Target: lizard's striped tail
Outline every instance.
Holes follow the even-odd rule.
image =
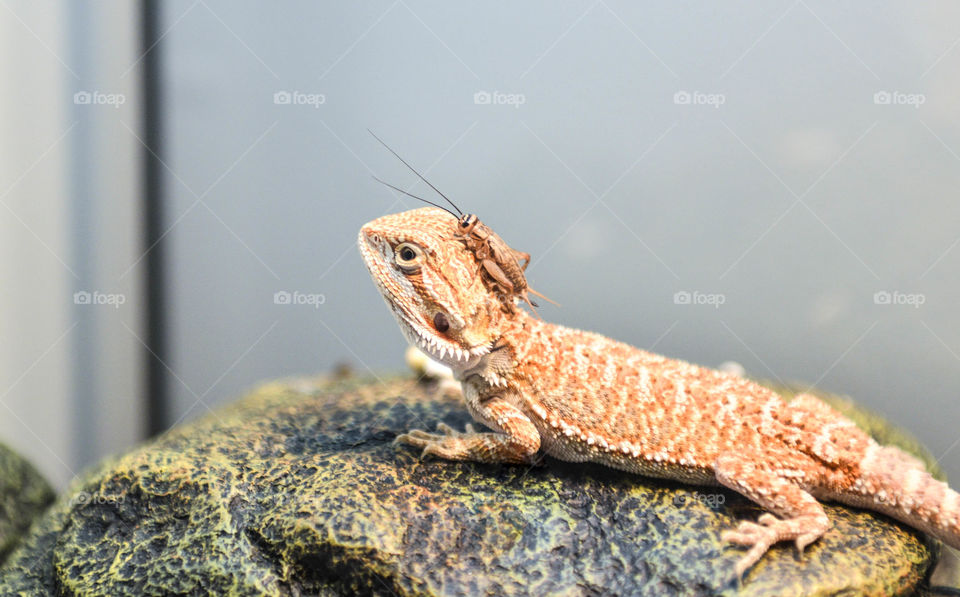
[[[860,464],[860,476],[853,486],[834,498],[838,501],[884,513],[922,531],[934,536],[952,547],[960,549],[960,494],[949,487],[946,483],[936,480],[926,470],[923,463],[897,448],[871,444]]]

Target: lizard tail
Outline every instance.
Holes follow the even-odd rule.
[[[934,536],[952,547],[960,549],[960,494],[929,474],[922,462],[895,447],[872,444],[867,450],[860,464],[860,478],[842,495],[833,496],[838,501],[881,512]]]

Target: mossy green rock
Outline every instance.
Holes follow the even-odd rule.
[[[421,459],[414,450],[391,444],[396,434],[414,427],[433,429],[439,420],[459,428],[470,420],[461,401],[413,380],[396,378],[381,382],[357,380],[297,380],[268,384],[233,406],[171,432],[132,453],[101,465],[74,485],[35,527],[0,572],[2,594],[111,595],[227,594],[240,595],[552,595],[775,594],[779,595],[900,594],[915,592],[936,554],[923,536],[882,516],[839,506],[827,506],[834,527],[800,557],[790,545],[776,547],[750,572],[741,588],[726,582],[741,549],[719,543],[719,532],[760,511],[732,492],[652,480],[591,465],[573,465],[549,459],[543,467],[494,466]],[[874,434],[888,429],[872,420],[865,424]],[[898,443],[896,433],[882,439]]]
[[[54,492],[47,482],[32,465],[17,453],[0,443],[0,562],[4,561],[34,519],[42,513],[54,500]]]

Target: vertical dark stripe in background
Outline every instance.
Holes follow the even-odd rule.
[[[144,142],[150,149],[143,148],[143,212],[144,250],[148,250],[145,259],[145,341],[150,350],[145,350],[144,361],[146,367],[145,410],[145,432],[149,437],[164,431],[169,423],[169,391],[165,363],[168,358],[168,341],[166,333],[165,244],[162,240],[164,216],[163,195],[162,145],[163,121],[161,89],[161,73],[162,43],[155,44],[161,34],[161,2],[157,0],[141,0],[141,51],[145,53],[142,63],[142,98],[143,118],[142,127]]]

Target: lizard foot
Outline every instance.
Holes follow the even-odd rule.
[[[429,432],[414,428],[407,433],[396,436],[395,442],[409,445],[423,449],[421,457],[433,455],[441,458],[455,460],[462,459],[464,443],[469,438],[479,435],[472,424],[466,424],[464,432],[459,432],[443,422],[437,424],[437,432]]]
[[[763,556],[771,546],[781,541],[793,540],[800,554],[804,548],[823,534],[830,525],[825,516],[800,516],[789,519],[780,519],[768,513],[763,513],[756,522],[742,521],[736,530],[727,530],[720,536],[723,541],[751,547],[735,566],[735,574],[738,579]]]
[[[444,423],[438,423],[437,432],[433,433],[415,429],[396,437],[396,442],[422,448],[422,457],[430,455],[449,460],[464,460],[489,463],[537,464],[539,460],[536,450],[518,446],[516,440],[504,434],[476,431],[472,424],[467,424],[464,432],[459,432]]]

